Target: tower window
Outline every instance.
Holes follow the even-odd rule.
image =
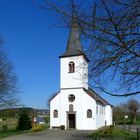
[[[56,110],[53,111],[53,116],[54,118],[58,118],[58,111]]]
[[[87,111],[87,118],[92,118],[92,111],[93,110],[89,109]]]
[[[69,65],[69,73],[74,73],[75,71],[75,66],[74,62],[70,62]]]

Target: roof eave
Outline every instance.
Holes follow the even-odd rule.
[[[89,60],[85,54],[67,54],[65,55],[66,54],[59,56],[59,58],[72,57],[76,56],[80,56],[80,55],[84,56],[85,59],[88,63],[89,61]]]
[[[90,96],[87,92],[90,91],[88,92],[92,92],[92,94],[99,97],[99,99],[97,99],[91,96],[92,98],[96,100],[96,101],[101,103],[103,105],[110,105],[112,107],[114,106],[109,103],[99,95],[94,91],[90,88],[87,90],[84,88],[85,92]]]

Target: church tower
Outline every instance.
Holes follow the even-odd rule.
[[[85,54],[84,54],[82,46],[80,40],[80,35],[78,26],[76,17],[73,17],[71,28],[67,45],[66,52],[60,56],[60,88],[61,90],[66,89],[83,88],[88,89],[88,60]]]
[[[80,36],[79,27],[77,23],[77,18],[73,17],[69,36],[67,46],[65,53],[60,56],[60,88],[59,92],[54,95],[50,101],[50,127],[51,129],[56,128],[62,128],[67,129],[88,130],[93,130],[101,127],[105,125],[111,125],[112,123],[112,108],[110,104],[106,101],[90,88],[88,86],[88,59],[84,53],[83,50],[80,39]]]

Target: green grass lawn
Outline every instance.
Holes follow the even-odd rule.
[[[136,122],[135,124],[138,125],[140,125],[140,117],[139,117]]]
[[[0,122],[0,138],[8,137],[9,136],[21,134],[29,132],[31,132],[31,130],[27,131],[18,131],[16,130],[18,119],[16,117],[12,117],[10,118],[5,119],[7,120],[1,121]],[[7,130],[3,131],[3,125],[7,125]]]
[[[15,129],[9,129],[5,131],[0,130],[0,138],[9,137],[10,136],[22,134],[30,133],[39,132],[37,131],[33,131],[32,129],[28,130],[25,130],[19,131]],[[43,129],[39,130],[40,131],[46,130],[49,128],[46,126],[44,126]]]
[[[131,132],[131,134],[130,136],[128,132],[125,132],[124,134],[123,130],[122,130],[118,128],[113,128],[112,134],[105,134],[101,133],[98,131],[95,132],[89,135],[89,137],[94,138],[123,138],[129,140],[136,140],[137,135],[136,134],[135,132]]]
[[[15,135],[23,134],[27,133],[31,133],[34,131],[30,130],[18,131],[16,130],[18,119],[13,117],[14,118],[7,118],[6,120],[2,121],[0,121],[0,138],[2,138]],[[45,125],[42,130],[39,131],[46,130],[48,129],[48,125]],[[3,131],[3,125],[7,125],[7,130]]]
[[[3,125],[7,125],[7,126],[9,130],[14,129],[16,129],[17,124],[18,120],[16,117],[12,117],[14,118],[7,118],[6,120],[2,121],[0,121],[0,130],[2,130]]]
[[[0,134],[0,138],[9,137],[10,136],[22,134],[33,132],[30,130],[22,131],[18,131],[15,129],[10,129],[12,130],[2,131],[1,129]]]

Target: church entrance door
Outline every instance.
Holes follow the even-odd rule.
[[[75,114],[68,114],[68,122],[69,128],[73,128],[74,130],[75,126]]]

